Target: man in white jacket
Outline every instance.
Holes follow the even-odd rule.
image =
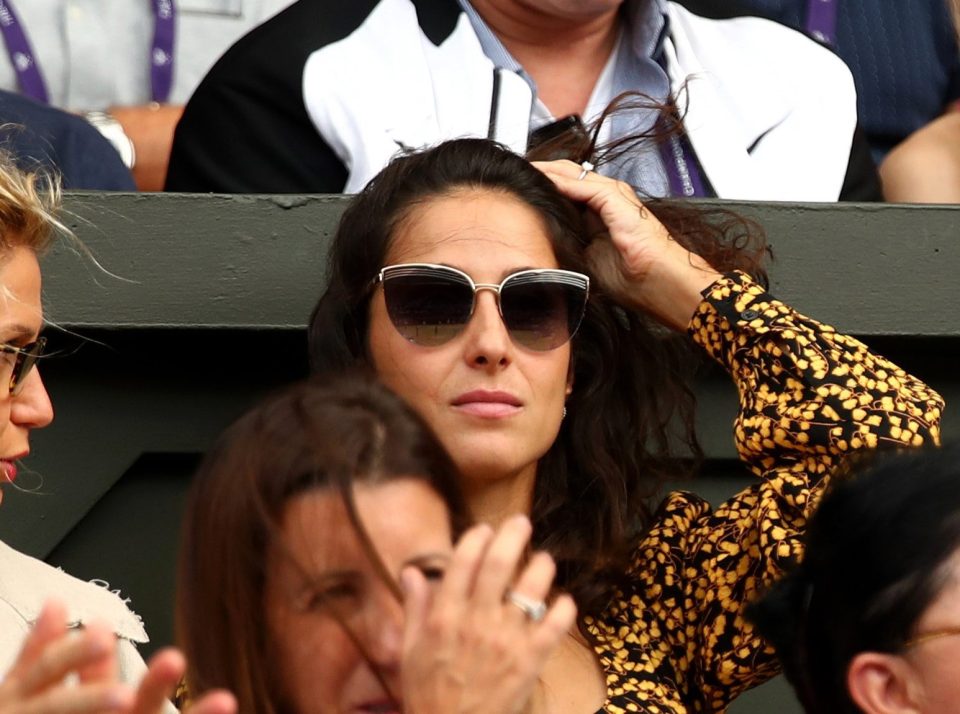
[[[524,152],[534,132],[574,114],[588,120],[622,91],[641,92],[657,104],[673,100],[682,113],[685,134],[660,147],[637,151],[606,168],[651,196],[712,196],[751,200],[835,201],[841,198],[878,199],[879,187],[866,147],[857,140],[855,94],[849,70],[833,53],[798,33],[756,17],[719,21],[701,18],[665,0],[302,0],[236,44],[208,74],[193,97],[177,130],[167,189],[239,192],[350,192],[358,190],[398,151],[461,136],[487,136]],[[614,139],[648,131],[659,116],[654,108],[616,114],[607,132]]]

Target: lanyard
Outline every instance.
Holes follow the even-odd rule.
[[[704,197],[710,195],[706,189],[697,160],[686,136],[672,135],[662,147],[662,155],[671,190],[671,196],[678,197]]]
[[[24,28],[13,8],[13,0],[0,0],[0,29],[22,93],[40,102],[48,103],[48,91],[38,62]],[[150,56],[151,93],[153,102],[165,103],[170,95],[173,76],[175,29],[175,0],[151,0],[154,28]]]
[[[838,7],[839,0],[808,0],[807,7],[806,29],[809,34],[819,41],[829,45],[835,44],[836,38]]]

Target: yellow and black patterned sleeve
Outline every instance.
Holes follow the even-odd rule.
[[[651,565],[638,550],[638,573],[647,590],[666,581],[676,584],[675,596],[680,606],[660,616],[676,619],[675,642],[688,679],[684,686],[696,711],[721,711],[737,693],[770,676],[776,669],[771,653],[742,615],[743,607],[801,554],[804,529],[832,471],[851,451],[886,446],[915,446],[938,441],[942,399],[934,390],[856,340],[804,316],[769,295],[742,273],[725,276],[709,287],[689,326],[693,339],[730,372],[739,391],[740,407],[733,431],[740,456],[759,481],[715,510],[690,494],[676,494],[665,502],[657,522],[642,543],[642,550],[667,552],[670,556]]]

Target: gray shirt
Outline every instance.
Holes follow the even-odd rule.
[[[142,105],[151,101],[149,54],[152,42],[154,24],[151,0],[10,0],[32,47],[53,105],[72,110],[100,109],[113,105]],[[199,82],[222,53],[251,28],[290,4],[294,0],[176,0],[176,24],[173,85],[169,101],[174,104],[184,104]],[[5,47],[0,54],[0,88],[18,92],[17,78]]]

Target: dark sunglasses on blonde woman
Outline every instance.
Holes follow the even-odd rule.
[[[46,338],[40,337],[36,341],[20,347],[6,343],[0,343],[0,354],[9,355],[6,359],[12,361],[12,368],[8,387],[10,395],[17,395],[22,391],[26,378],[42,354],[46,345]]]
[[[420,346],[439,346],[454,338],[464,330],[474,312],[477,291],[489,290],[495,293],[500,315],[513,341],[523,347],[536,351],[548,351],[562,346],[574,336],[584,315],[589,292],[589,277],[580,273],[557,269],[540,269],[522,270],[507,276],[498,284],[476,283],[466,273],[451,267],[432,264],[411,263],[386,266],[380,272],[375,282],[382,283],[387,311],[393,325],[404,338]]]

